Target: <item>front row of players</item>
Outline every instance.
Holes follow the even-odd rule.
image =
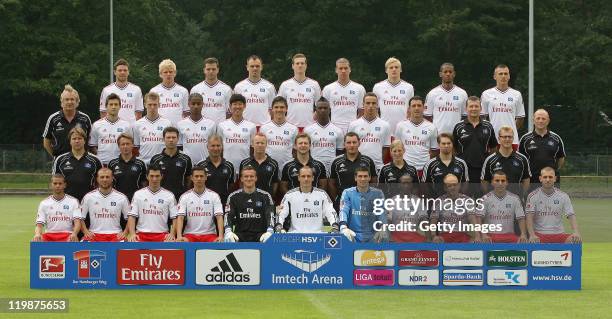
[[[421,242],[430,241],[437,243],[485,242],[522,243],[577,243],[581,241],[574,212],[568,195],[554,187],[556,178],[554,169],[548,167],[541,170],[540,181],[543,185],[528,195],[525,212],[518,196],[508,191],[508,177],[501,171],[494,172],[492,180],[493,190],[483,197],[481,209],[469,209],[466,205],[468,197],[460,192],[460,183],[455,175],[449,174],[444,177],[445,191],[439,200],[451,199],[453,204],[434,206],[430,213],[421,206],[403,207],[376,214],[376,202],[381,203],[385,196],[382,191],[370,186],[370,171],[366,168],[357,168],[354,175],[357,186],[345,189],[341,196],[339,214],[337,214],[332,201],[325,191],[313,186],[313,170],[308,166],[301,167],[298,174],[299,186],[286,193],[279,207],[275,208],[271,194],[256,187],[257,176],[255,168],[248,166],[240,171],[241,188],[229,195],[224,211],[219,195],[205,187],[207,175],[203,167],[195,166],[192,173],[193,188],[182,195],[177,204],[173,193],[161,187],[162,174],[159,166],[151,165],[147,172],[148,186],[136,191],[130,205],[126,196],[112,188],[112,171],[105,167],[97,172],[98,188],[86,194],[81,203],[71,196],[64,193],[66,184],[62,175],[53,175],[51,181],[52,195],[41,202],[38,209],[34,241],[78,241],[80,231],[84,241],[123,241],[248,242],[265,241],[274,233],[285,232],[285,220],[290,219],[289,233],[320,233],[324,231],[324,217],[330,223],[332,232],[341,233],[353,242]],[[413,177],[404,174],[394,195],[418,199],[411,191]],[[498,228],[489,232],[463,231],[460,224],[499,224]],[[425,231],[421,228],[389,232],[382,225],[402,224],[438,226]],[[571,234],[565,234],[562,216],[568,217],[572,230]],[[519,234],[515,234],[515,220],[518,224]],[[122,220],[127,220],[127,225],[122,227]]]

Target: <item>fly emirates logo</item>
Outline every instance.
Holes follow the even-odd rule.
[[[117,280],[119,285],[183,285],[185,276],[185,257],[184,250],[174,249],[160,250],[119,250],[117,257]]]

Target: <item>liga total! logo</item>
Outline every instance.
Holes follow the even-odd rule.
[[[439,264],[439,252],[436,250],[400,250],[399,253],[399,267],[437,267]]]
[[[353,275],[353,284],[356,286],[392,286],[395,284],[394,271],[393,269],[355,269]]]
[[[185,279],[185,252],[181,249],[134,249],[130,250],[117,250],[117,283],[120,285],[184,285]]]
[[[50,255],[46,256],[42,254],[39,258],[39,279],[65,279],[65,256],[61,255]]]

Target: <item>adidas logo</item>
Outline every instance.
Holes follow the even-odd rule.
[[[250,274],[244,272],[242,267],[236,258],[233,252],[230,253],[223,259],[217,265],[210,269],[211,273],[207,274],[205,278],[207,282],[218,283],[224,284],[227,283],[242,283],[251,281]]]

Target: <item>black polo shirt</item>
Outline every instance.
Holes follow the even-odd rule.
[[[498,170],[502,171],[508,176],[508,183],[513,184],[519,184],[523,180],[531,177],[531,174],[528,159],[523,155],[513,150],[509,157],[505,157],[498,151],[487,157],[484,163],[481,176],[481,179],[485,181],[491,181],[493,173]]]
[[[80,159],[77,159],[72,152],[68,152],[56,157],[53,166],[52,174],[59,174],[63,175],[67,184],[66,186],[65,193],[74,197],[81,201],[85,194],[94,189],[95,189],[96,177],[96,173],[102,166],[101,162],[95,155],[86,152]]]
[[[423,179],[424,183],[429,183],[431,187],[431,195],[434,197],[438,197],[444,193],[444,188],[443,183],[444,177],[448,174],[452,174],[456,176],[461,184],[469,180],[468,171],[468,167],[465,161],[460,158],[453,156],[448,166],[441,160],[439,156],[434,157],[436,158],[431,159],[425,164],[423,172]]]
[[[250,166],[254,167],[256,171],[257,178],[256,187],[269,193],[272,193],[272,185],[279,181],[279,166],[277,161],[270,156],[266,154],[266,158],[261,164],[252,156],[241,161],[239,169],[239,173],[245,167]]]
[[[481,120],[475,127],[466,119],[455,125],[453,132],[454,147],[456,151],[456,155],[464,160],[470,168],[482,168],[484,161],[489,154],[488,149],[498,145],[493,127],[489,121]]]
[[[566,156],[563,142],[560,136],[552,131],[548,131],[545,135],[541,136],[534,131],[531,131],[521,137],[519,144],[519,152],[528,158],[531,168],[532,182],[539,182],[540,170],[548,166],[558,170],[558,159]]]
[[[369,169],[371,177],[376,177],[377,175],[375,164],[371,158],[365,155],[359,153],[354,161],[348,160],[346,153],[335,158],[331,165],[329,178],[335,180],[339,198],[344,190],[351,187],[356,186],[355,178],[354,174],[357,167],[364,167]]]
[[[146,166],[144,162],[133,155],[129,161],[125,161],[120,157],[113,159],[108,163],[108,168],[113,171],[114,183],[114,188],[127,196],[131,202],[133,196],[136,191],[143,187],[144,183],[146,180]]]
[[[282,170],[282,174],[281,181],[288,182],[289,187],[287,188],[291,189],[299,187],[299,182],[298,178],[300,169],[305,166],[295,158],[294,159],[286,163]],[[306,165],[312,168],[313,172],[313,187],[319,187],[319,183],[320,179],[327,179],[327,173],[325,169],[325,165],[321,162],[310,157]]]
[[[87,145],[89,135],[91,131],[92,124],[88,115],[79,111],[76,112],[75,116],[71,122],[66,119],[62,110],[61,110],[50,115],[46,123],[42,137],[51,140],[53,155],[54,157],[71,151],[71,147],[68,138],[68,134],[71,129],[75,127],[79,127],[83,129],[88,137],[85,140],[85,145]]]
[[[401,169],[395,166],[393,162],[388,163],[383,166],[380,171],[378,180],[380,184],[384,183],[386,184],[399,183],[402,176],[407,175],[412,176],[412,183],[419,183],[420,181],[418,176],[417,169],[413,166],[409,165],[404,159],[403,161],[404,163]]]
[[[178,151],[173,157],[166,154],[164,149],[161,153],[153,156],[151,160],[150,165],[156,164],[160,166],[163,177],[160,185],[173,193],[177,201],[180,197],[187,189],[187,179],[192,173],[192,163],[190,157],[187,155]]]
[[[200,166],[204,168],[207,173],[206,187],[216,192],[220,197],[223,205],[225,205],[228,197],[230,188],[235,182],[235,171],[232,163],[224,159],[223,158],[219,166],[215,166],[209,157],[204,160],[199,162],[196,166]]]

